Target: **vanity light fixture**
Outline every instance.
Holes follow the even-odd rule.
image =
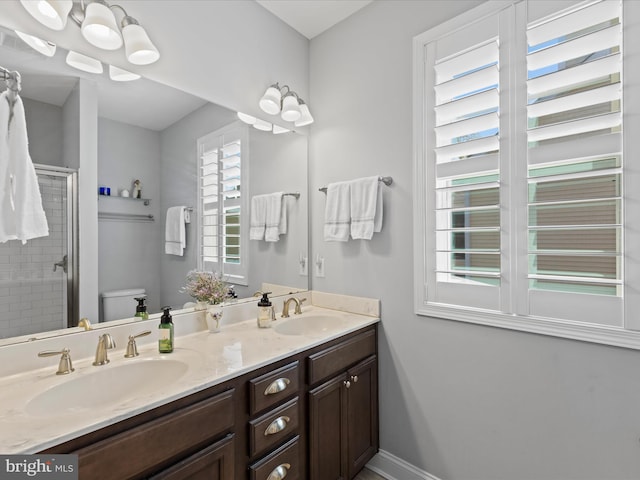
[[[134,65],[145,65],[153,63],[159,59],[160,55],[159,51],[151,41],[146,31],[135,18],[131,17],[121,5],[110,5],[104,0],[82,0],[78,3],[71,0],[19,0],[25,9],[37,20],[44,25],[55,30],[63,30],[69,17],[81,28],[81,32],[86,41],[94,46],[106,50],[117,50],[124,44],[126,59]],[[121,10],[124,15],[119,25],[114,12],[115,8]]]
[[[28,13],[45,26],[54,30],[62,30],[65,28],[69,14],[73,6],[73,0],[19,0]]]
[[[122,82],[129,81],[133,81],[141,78],[141,76],[137,74],[124,70],[118,67],[112,66],[114,65],[109,65],[109,76],[111,80],[116,81]]]
[[[85,72],[92,73],[101,74],[103,71],[103,67],[101,62],[93,58],[73,51],[69,51],[66,57],[66,62],[68,65]]]
[[[272,124],[263,120],[259,119],[256,119],[255,124],[254,122],[253,127],[259,130],[264,131],[271,131],[272,129]]]
[[[255,124],[257,120],[257,118],[247,114],[241,112],[237,112],[237,117],[245,123],[251,125]]]
[[[15,32],[25,43],[38,52],[48,57],[52,57],[56,51],[56,45],[51,42],[45,41],[35,36],[24,33],[16,30]]]
[[[293,122],[297,126],[303,126],[311,124],[314,120],[310,113],[307,105],[299,96],[286,85],[280,87],[277,82],[267,88],[259,103],[260,108],[265,112],[272,115],[280,114],[282,119],[286,121]]]

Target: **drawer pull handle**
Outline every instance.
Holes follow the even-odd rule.
[[[278,433],[282,431],[286,428],[290,418],[286,416],[280,416],[271,423],[266,429],[264,434],[265,436],[272,435]]]
[[[275,468],[269,475],[266,480],[280,480],[284,479],[287,475],[288,471],[291,467],[291,465],[287,463],[283,463]]]
[[[357,375],[353,375],[352,374],[351,379],[353,382],[353,383],[357,383],[358,381],[358,377]]]
[[[348,380],[344,380],[346,381],[343,381],[344,386],[348,389],[351,387],[351,382]]]
[[[278,378],[271,383],[266,389],[264,393],[265,396],[275,394],[284,391],[287,387],[290,382],[289,378]]]

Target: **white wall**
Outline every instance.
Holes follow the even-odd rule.
[[[316,122],[311,128],[310,146],[312,251],[325,257],[325,279],[313,278],[313,288],[325,291],[381,298],[382,322],[380,341],[380,448],[442,479],[640,479],[640,422],[637,410],[640,403],[640,357],[636,351],[416,316],[413,312],[412,201],[412,37],[481,3],[473,0],[392,1],[379,0],[310,42],[311,106]],[[394,176],[394,185],[384,188],[385,216],[384,230],[371,241],[350,241],[344,245],[322,241],[322,220],[325,197],[316,190],[328,182],[375,174]]]

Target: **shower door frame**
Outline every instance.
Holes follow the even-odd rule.
[[[78,224],[78,174],[76,169],[34,163],[34,167],[37,175],[45,175],[66,178],[67,196],[66,200],[67,226],[67,246],[66,250],[67,260],[66,286],[67,298],[67,327],[74,327],[78,325],[79,319],[79,280],[78,275],[79,271],[78,260],[79,231]]]

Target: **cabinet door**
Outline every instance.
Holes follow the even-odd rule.
[[[220,441],[200,451],[157,475],[150,478],[150,480],[234,480],[234,448],[233,435],[231,434]]]
[[[348,388],[347,400],[348,434],[348,471],[350,480],[356,475],[376,453],[378,449],[378,415],[377,386],[377,358],[373,356],[349,370],[347,374]]]
[[[309,392],[309,446],[310,480],[342,480],[347,478],[347,448],[346,411],[347,403],[345,386],[346,376],[343,374],[324,383]]]

